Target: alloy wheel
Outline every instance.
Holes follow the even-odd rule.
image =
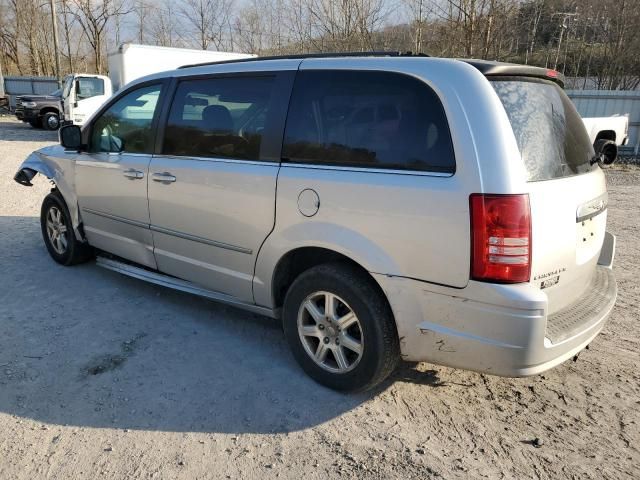
[[[68,230],[65,221],[64,216],[59,208],[55,206],[51,206],[47,213],[46,222],[46,229],[48,238],[51,245],[57,254],[62,255],[65,253],[68,247]]]
[[[345,373],[356,367],[362,357],[364,348],[364,339],[361,325],[355,313],[343,299],[332,293],[324,291],[320,291],[311,294],[301,304],[297,317],[298,334],[306,352],[318,366],[333,373]]]

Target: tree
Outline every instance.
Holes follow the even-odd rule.
[[[184,0],[181,12],[187,24],[197,38],[199,48],[207,51],[212,44],[218,51],[222,48],[224,41],[224,33],[231,31],[231,20],[232,0]]]
[[[177,45],[181,38],[179,34],[179,24],[173,2],[170,0],[165,0],[164,3],[155,5],[150,12],[147,24],[149,35],[152,41],[155,45],[173,47]]]
[[[125,9],[124,4],[115,2],[115,0],[69,0],[74,7],[73,14],[79,23],[90,46],[94,57],[95,67],[98,73],[102,73],[106,70],[104,62],[105,32],[108,23],[115,17],[128,13]]]

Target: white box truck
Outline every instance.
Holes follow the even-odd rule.
[[[115,52],[108,55],[109,77],[93,74],[71,74],[65,77],[63,92],[64,123],[73,123],[77,125],[83,125],[88,118],[113,94],[130,82],[134,80],[153,73],[175,69],[185,65],[210,62],[217,62],[251,57],[256,55],[238,53],[198,50],[131,44],[122,44]]]

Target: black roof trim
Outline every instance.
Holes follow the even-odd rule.
[[[552,81],[564,88],[564,76],[555,70],[526,65],[474,59],[457,59],[463,62],[467,63],[480,71],[484,76],[516,76],[540,78]]]
[[[178,69],[182,69],[213,65],[252,62],[256,61],[279,60],[312,59],[310,58],[330,58],[353,57],[406,57],[410,56],[417,57],[429,57],[429,55],[422,53],[405,52],[395,51],[368,51],[366,52],[350,52],[328,53],[318,53],[304,54],[286,55],[272,56],[254,57],[229,60],[217,62],[207,62],[182,66]]]
[[[466,59],[460,58],[456,60],[469,64],[486,76],[518,76],[540,78],[553,81],[564,87],[564,76],[554,70],[533,66],[475,59]],[[212,65],[267,61],[272,60],[286,60],[322,58],[367,57],[430,57],[423,53],[392,51],[368,51],[366,52],[319,53],[254,57],[214,62],[206,62],[181,66],[179,69],[184,69]]]

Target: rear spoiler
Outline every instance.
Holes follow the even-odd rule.
[[[549,80],[557,83],[560,87],[564,88],[564,76],[556,70],[526,65],[506,63],[482,60],[470,59],[458,59],[476,68],[484,75],[488,77],[495,76],[508,76],[531,77]]]

